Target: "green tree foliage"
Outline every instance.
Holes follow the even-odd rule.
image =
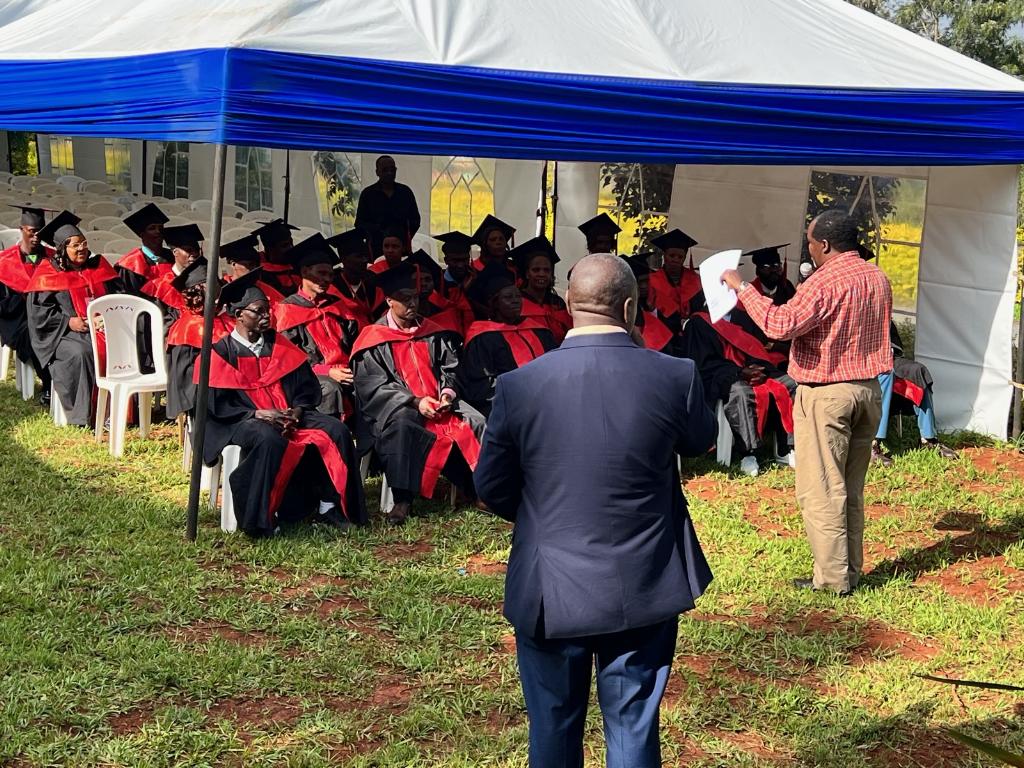
[[[36,140],[36,134],[28,132],[17,132],[11,131],[7,133],[11,163],[11,172],[17,175],[36,175],[39,171]]]

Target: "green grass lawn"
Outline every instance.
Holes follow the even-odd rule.
[[[478,512],[423,505],[424,514],[399,531],[375,525],[343,536],[321,528],[301,528],[266,543],[220,533],[218,515],[203,511],[198,544],[183,541],[187,481],[171,429],[146,443],[130,432],[125,457],[114,460],[82,430],[54,428],[40,410],[19,400],[10,383],[0,386],[0,488],[0,765],[205,766],[525,766],[527,730],[508,626],[499,615],[510,528]],[[717,581],[694,613],[682,618],[678,655],[662,716],[665,765],[734,766],[984,766],[940,731],[945,724],[1024,750],[1024,700],[1018,695],[946,687],[914,678],[917,672],[1024,684],[1024,546],[1024,459],[1004,447],[977,447],[951,465],[923,452],[902,453],[893,468],[869,476],[868,577],[852,599],[794,592],[788,580],[809,573],[809,553],[792,499],[793,473],[779,468],[753,480],[725,474],[709,462],[687,467],[686,492]],[[586,738],[596,766],[601,759],[600,717],[594,706]]]

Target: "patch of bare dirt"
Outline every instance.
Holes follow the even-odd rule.
[[[504,634],[499,640],[500,650],[513,655],[516,653],[516,640],[514,634]]]
[[[333,595],[322,600],[315,604],[313,608],[316,614],[323,618],[331,618],[335,613],[344,612],[361,615],[364,619],[369,612],[369,609],[365,602],[348,595]]]
[[[204,645],[217,638],[243,646],[250,647],[264,644],[267,640],[266,633],[261,630],[242,630],[225,623],[209,621],[200,621],[186,625],[164,625],[163,630],[164,635],[175,642],[191,645]]]
[[[248,698],[244,697],[231,697],[215,701],[207,711],[207,719],[214,721],[228,720],[234,722],[244,740],[265,731],[271,726],[288,725],[298,720],[304,712],[304,707],[299,699],[289,696],[268,695],[263,697]]]
[[[937,584],[950,596],[976,605],[985,606],[1001,602],[1011,595],[1024,592],[1024,571],[1008,566],[1003,556],[987,556],[968,562],[964,562],[937,572],[923,575],[917,579],[917,584]]]
[[[505,573],[507,568],[507,563],[495,561],[481,554],[474,554],[467,559],[465,569],[468,574],[475,575],[501,575]]]
[[[720,481],[710,478],[697,476],[684,481],[684,493],[689,498],[697,498],[705,502],[713,502],[722,498],[723,494]]]
[[[959,768],[968,764],[972,750],[939,732],[917,730],[910,733],[908,738],[900,746],[880,745],[866,752],[867,764],[878,768]]]
[[[771,763],[787,760],[792,756],[777,751],[770,747],[763,737],[753,731],[726,731],[721,729],[713,728],[707,732],[713,737],[730,744],[739,749],[758,758],[763,762]]]
[[[984,473],[1020,478],[1024,474],[1024,455],[1012,450],[1001,450],[993,448],[964,448],[959,452],[968,458],[977,470]]]
[[[434,551],[434,545],[425,541],[406,543],[391,543],[377,547],[374,551],[375,557],[384,562],[400,562],[409,559],[416,559]]]
[[[761,534],[770,535],[787,538],[797,537],[799,533],[786,527],[781,520],[781,513],[776,510],[763,510],[763,501],[749,501],[743,513],[744,520],[754,527]]]

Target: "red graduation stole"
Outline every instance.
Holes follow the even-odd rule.
[[[573,328],[571,317],[567,311],[549,303],[539,304],[524,294],[522,298],[522,317],[530,318],[542,323],[553,335],[556,343],[561,344],[569,329]]]
[[[283,301],[274,307],[275,328],[279,331],[285,331],[301,325],[306,329],[323,358],[323,364],[331,366],[348,366],[349,354],[342,348],[338,322],[344,320],[353,320],[362,325],[364,321],[362,310],[354,301],[338,294],[333,294],[337,300],[332,303],[311,307],[306,307]]]
[[[172,264],[168,262],[159,262],[155,264],[150,261],[139,246],[126,254],[117,262],[116,266],[149,279],[156,279],[171,271]]]
[[[360,288],[363,294],[367,297],[365,300],[359,297],[358,293],[352,286],[345,277],[343,273],[339,273],[338,279],[342,281],[351,294],[351,300],[355,301],[361,308],[366,318],[368,323],[375,317],[377,308],[386,301],[382,290],[378,287],[374,286],[372,298],[370,297],[369,286],[365,278],[362,282]],[[338,293],[344,298],[350,298],[339,291]]]
[[[36,264],[24,261],[21,254],[20,245],[16,244],[0,252],[0,282],[15,292],[23,294],[27,291],[30,280],[38,265],[44,262],[46,256],[50,256],[53,252],[49,249],[45,249],[45,255],[40,257]]]
[[[698,272],[690,266],[683,269],[678,287],[673,286],[669,280],[663,268],[651,273],[649,279],[649,300],[651,305],[665,317],[670,317],[678,313],[683,319],[690,315],[690,301],[702,290]]]
[[[464,335],[475,320],[475,314],[462,286],[446,283],[442,276],[441,285],[431,296],[431,302],[436,306],[455,311],[458,316],[458,334]]]
[[[169,266],[157,277],[150,280],[142,286],[141,291],[144,294],[161,302],[168,307],[181,311],[185,310],[184,298],[181,292],[171,284],[177,276]],[[158,268],[165,265],[157,265]]]
[[[534,331],[545,330],[546,326],[530,318],[524,318],[518,325],[506,324],[488,321],[476,321],[470,327],[467,333],[465,341],[467,347],[474,338],[487,333],[500,333],[510,350],[517,367],[521,367],[545,353],[543,345]]]
[[[118,279],[117,273],[104,258],[98,256],[92,265],[80,270],[61,271],[56,268],[50,260],[40,263],[35,269],[25,292],[69,292],[74,309],[78,316],[86,318],[88,301],[107,294],[106,282]]]
[[[296,290],[301,287],[301,278],[296,274],[294,265],[288,264],[280,264],[268,261],[263,257],[261,263],[261,267],[264,273],[274,275],[274,278],[284,287]]]
[[[444,298],[440,293],[435,290],[429,296],[427,300],[431,306],[438,308],[440,311],[429,317],[431,322],[462,337],[467,331],[468,326],[464,326],[463,319],[462,307]]]
[[[645,347],[657,351],[661,351],[673,340],[674,336],[672,332],[658,317],[656,313],[647,311],[642,311],[642,318],[643,324],[641,328],[642,335]]]
[[[416,398],[439,396],[439,385],[433,370],[428,338],[444,331],[427,317],[420,326],[410,332],[390,328],[386,325],[375,324],[363,328],[352,350],[351,356],[383,344],[389,344],[395,366],[395,373]],[[424,419],[424,428],[436,437],[427,458],[421,479],[421,496],[432,497],[438,479],[453,446],[457,445],[470,468],[475,470],[481,445],[469,424],[450,411],[434,419]]]
[[[473,269],[478,272],[483,270],[489,263],[484,261],[482,258],[478,257],[477,259],[473,259],[470,264]],[[506,256],[505,263],[506,268],[518,279],[518,275],[514,266]]]
[[[286,410],[290,407],[280,382],[282,378],[307,362],[306,353],[280,336],[276,337],[269,357],[239,357],[237,369],[215,351],[211,356],[210,387],[243,390],[257,409],[271,409]],[[326,433],[317,429],[297,429],[286,434],[288,445],[274,479],[267,512],[268,523],[272,525],[274,516],[279,508],[289,481],[309,444],[316,447],[342,503],[342,512],[348,517],[345,500],[348,470],[337,447]],[[198,381],[199,367],[195,366],[194,381]]]
[[[893,387],[893,392],[898,395],[910,401],[915,405],[919,407],[923,401],[925,390],[915,383],[909,380],[894,376]]]
[[[718,334],[723,343],[723,356],[741,368],[745,366],[749,358],[759,359],[778,365],[787,359],[783,353],[765,351],[763,345],[753,336],[734,323],[722,319],[713,324],[707,312],[700,312],[693,315],[708,323]],[[784,429],[789,433],[793,433],[793,401],[786,386],[777,380],[768,377],[764,383],[752,387],[754,393],[758,435],[762,435],[767,419],[771,398],[775,399]]]
[[[199,349],[202,345],[204,315],[186,311],[178,319],[173,322],[168,330],[166,338],[166,346],[189,346]],[[231,333],[235,326],[234,320],[225,314],[221,313],[214,317],[213,334],[213,344]]]

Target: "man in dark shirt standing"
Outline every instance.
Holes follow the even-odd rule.
[[[385,155],[376,158],[375,170],[379,181],[363,189],[358,203],[354,226],[371,234],[374,259],[382,255],[382,244],[385,232],[390,227],[397,227],[405,230],[407,245],[420,226],[421,220],[416,200],[411,188],[396,181],[397,165],[392,157]]]

